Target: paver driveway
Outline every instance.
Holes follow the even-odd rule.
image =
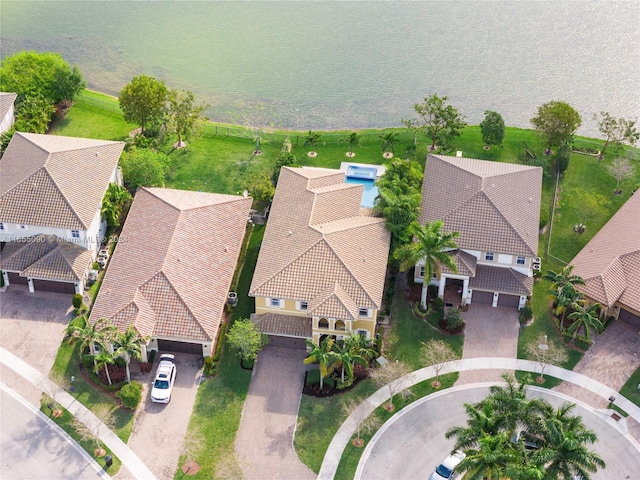
[[[518,312],[515,308],[507,307],[494,307],[482,304],[471,304],[467,312],[462,312],[462,318],[466,322],[463,352],[462,358],[498,357],[517,358],[517,349],[519,329]],[[480,370],[476,371],[461,372],[455,385],[492,381],[501,381],[501,376],[504,372],[493,370]]]
[[[303,340],[295,339],[272,338],[260,353],[251,381],[235,445],[236,456],[246,480],[280,479],[295,480],[315,479],[316,475],[299,460],[293,448],[293,439],[306,366],[303,363],[306,353]]]
[[[65,328],[72,317],[72,295],[58,293],[37,291],[29,294],[28,287],[21,285],[10,285],[5,292],[0,293],[0,345],[32,366],[42,373],[48,376],[63,337]],[[3,366],[0,377],[5,384],[19,393],[31,403],[39,408],[41,392],[34,386]]]

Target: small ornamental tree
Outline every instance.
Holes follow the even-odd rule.
[[[138,382],[134,381],[124,385],[116,395],[122,402],[123,406],[131,410],[135,411],[139,404],[142,398],[142,385]]]
[[[620,189],[620,182],[625,179],[629,177],[633,174],[633,169],[628,158],[626,157],[615,157],[612,162],[607,168],[609,173],[616,181],[616,190],[613,192],[617,194],[623,193]]]
[[[245,187],[251,197],[253,198],[254,208],[259,211],[264,211],[273,198],[275,191],[274,185],[267,174],[252,174],[247,180]]]
[[[184,138],[197,133],[205,120],[202,114],[208,105],[204,103],[196,103],[195,98],[193,93],[189,91],[170,90],[167,95],[167,103],[165,117],[166,125],[168,130],[177,134],[178,139],[174,146],[176,148],[182,148],[186,146]]]
[[[567,361],[568,357],[566,351],[554,341],[548,341],[546,335],[541,335],[536,342],[528,344],[526,349],[528,357],[539,364],[541,368],[540,374],[537,378],[538,383],[544,383],[544,370],[548,364],[561,366]]]
[[[253,322],[248,319],[237,319],[230,328],[226,336],[227,341],[231,349],[235,350],[237,355],[242,361],[251,363],[256,360],[259,352],[268,341],[267,336],[261,333]]]
[[[352,157],[356,155],[353,151],[356,146],[360,146],[361,141],[361,137],[357,132],[353,132],[346,137],[342,140],[348,145],[348,149],[347,156]]]
[[[168,90],[164,82],[145,75],[141,75],[133,78],[131,82],[122,89],[119,96],[119,103],[124,115],[125,120],[140,125],[142,134],[144,135],[146,126],[155,121],[162,119],[167,99]]]
[[[362,447],[365,441],[361,439],[361,433],[368,434],[376,430],[381,425],[381,419],[373,413],[368,414],[364,408],[361,408],[361,402],[357,399],[352,398],[343,405],[342,409],[344,414],[351,418],[356,425],[356,437],[352,442],[353,445],[357,447]]]
[[[640,138],[640,132],[637,131],[636,122],[622,118],[617,118],[613,117],[607,112],[600,112],[600,117],[594,114],[593,118],[597,123],[599,131],[605,136],[605,143],[600,151],[599,160],[603,159],[607,148],[610,144],[617,145],[621,145],[625,142],[633,146]]]
[[[282,167],[287,166],[292,167],[296,167],[298,166],[296,157],[288,150],[287,144],[283,144],[275,163],[273,173],[272,171],[271,181],[274,187],[278,185],[277,184]]]
[[[427,342],[422,342],[420,350],[420,361],[426,366],[432,366],[436,374],[435,380],[431,382],[432,388],[440,388],[439,375],[446,362],[456,360],[458,357],[456,353],[445,341],[432,339]]]
[[[110,431],[115,427],[115,417],[112,411],[113,406],[106,404],[97,404],[92,407],[92,412],[96,418],[88,418],[84,421],[74,417],[73,424],[74,430],[80,435],[83,440],[92,441],[95,443],[94,456],[101,457],[105,455],[107,451],[101,446],[100,437]]]
[[[42,386],[45,393],[51,401],[47,399],[48,405],[47,405],[50,410],[53,417],[58,418],[64,414],[61,406],[58,401],[61,392],[68,390],[70,386],[69,380],[62,374],[52,371],[49,380],[43,380]]]
[[[504,138],[506,129],[504,119],[499,113],[492,111],[484,111],[485,119],[480,123],[481,135],[486,146],[498,145],[502,145]]]
[[[310,146],[311,150],[309,154],[316,154],[318,149],[318,145],[321,138],[321,134],[309,130],[305,138],[303,146]],[[316,155],[309,155],[314,156]]]
[[[388,411],[393,411],[395,408],[393,401],[394,396],[402,392],[403,396],[407,397],[411,395],[411,391],[403,386],[403,382],[396,382],[400,378],[411,374],[411,370],[406,363],[398,361],[391,361],[380,367],[370,369],[370,377],[378,387],[387,387],[389,391],[389,401],[384,408]]]

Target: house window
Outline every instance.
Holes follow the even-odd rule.
[[[368,338],[368,332],[367,330],[359,329],[357,332],[358,335],[364,338]]]
[[[486,252],[485,255],[485,260],[488,261],[493,261],[494,259],[494,252]]]
[[[276,308],[280,308],[281,306],[281,299],[275,298],[271,298],[270,301],[270,306]]]
[[[366,308],[359,308],[359,310],[358,315],[361,317],[368,317],[369,315],[369,310]]]
[[[419,276],[420,278],[424,278],[425,274],[425,266],[420,266],[420,271]]]
[[[335,324],[335,330],[344,331],[346,330],[345,326],[345,322],[341,320],[337,320]]]
[[[5,230],[4,225],[4,224],[0,222],[0,231],[4,231]]]
[[[516,263],[519,265],[525,265],[526,258],[523,256],[518,256],[517,259]]]
[[[323,329],[328,329],[329,327],[329,323],[327,319],[325,318],[321,318],[318,322],[318,328]]]
[[[306,301],[300,301],[299,304],[299,309],[302,310],[307,310],[308,308],[308,302]]]
[[[19,225],[19,228],[22,230],[27,230],[27,226],[25,225]]]
[[[80,235],[78,230],[71,230],[72,239],[73,238],[80,238]]]

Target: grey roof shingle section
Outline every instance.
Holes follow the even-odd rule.
[[[457,274],[471,277],[476,275],[477,261],[476,257],[462,250],[457,250],[451,251],[451,255],[457,267],[457,272],[454,272],[447,267],[443,265],[441,269],[443,273]]]
[[[17,99],[17,94],[14,93],[0,92],[0,121],[2,121],[5,117],[11,108],[14,104],[16,97]]]
[[[110,318],[122,330],[133,323],[141,334],[197,341],[214,341],[224,313],[227,296],[244,236],[252,199],[238,196],[155,188],[142,188],[137,193],[92,311],[91,322],[103,317]]]
[[[469,283],[469,288],[475,290],[480,290],[510,294],[527,295],[531,295],[533,291],[533,278],[518,272],[511,268],[499,267],[481,264],[478,263],[475,277],[471,277]]]
[[[592,299],[609,307],[613,306],[617,302],[634,310],[640,311],[640,194],[636,193],[630,197],[627,201],[574,258],[571,263],[574,267],[573,273],[582,277],[587,284],[577,287]]]
[[[123,149],[125,143],[100,140],[16,132],[0,162],[0,221],[11,223],[44,226],[77,230],[87,230],[101,205],[103,197]]]
[[[460,235],[456,242],[460,248],[507,253],[514,255],[537,256],[542,169],[538,167],[430,154],[427,160],[423,184],[420,222],[444,220],[444,231],[458,231]]]
[[[298,316],[285,315],[269,313],[260,315],[252,314],[250,318],[253,323],[255,323],[260,332],[266,334],[281,335],[300,338],[312,338],[312,322],[311,318]]]
[[[86,271],[92,261],[91,252],[80,246],[63,240],[53,235],[40,234],[35,236],[25,238],[20,241],[7,242],[0,255],[0,270],[19,272],[21,276],[48,280],[70,282],[78,282],[83,279]]]
[[[384,219],[361,214],[360,202],[363,190],[362,185],[344,183],[344,172],[306,167],[298,168],[284,167],[281,172],[250,290],[250,295],[308,301],[314,315],[331,317],[338,313],[346,315],[354,310],[354,306],[378,309],[382,299],[390,237],[384,225]],[[342,300],[321,301],[328,300],[328,291],[341,292]]]

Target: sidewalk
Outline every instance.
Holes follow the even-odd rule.
[[[123,464],[135,478],[147,480],[156,479],[155,475],[144,465],[133,451],[112,431],[105,427],[104,432],[99,439],[120,459]],[[48,390],[47,385],[51,384],[50,380],[41,373],[5,349],[0,346],[0,362],[43,390]],[[75,417],[87,425],[94,425],[100,423],[99,419],[89,410],[72,396],[64,391],[60,391],[55,399]]]

